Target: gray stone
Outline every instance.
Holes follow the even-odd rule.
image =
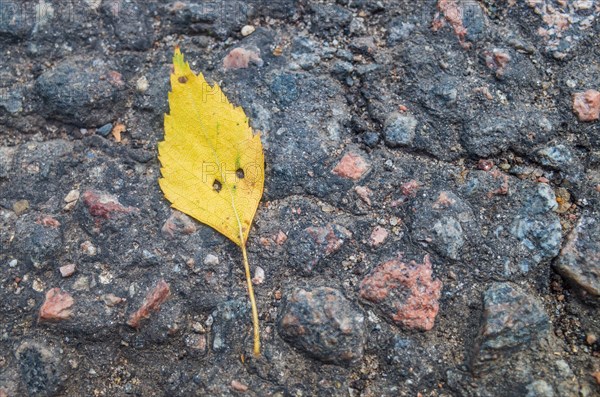
[[[424,203],[420,202],[414,202],[415,217],[411,229],[413,239],[426,246],[430,247],[439,254],[454,261],[460,259],[467,240],[475,234],[475,220],[472,210],[466,202],[452,192],[443,191],[431,194],[430,199]]]
[[[546,335],[550,328],[549,318],[540,302],[535,298],[524,292],[518,287],[510,282],[492,284],[484,293],[484,308],[483,319],[477,347],[477,361],[487,361],[495,359],[504,354],[510,354],[516,351],[531,347],[540,339]]]
[[[318,65],[321,60],[320,56],[316,54],[312,53],[302,54],[293,55],[293,58],[302,69],[307,70],[312,69]]]
[[[338,61],[333,64],[331,71],[332,75],[340,79],[345,79],[352,73],[354,69],[353,65],[349,62],[345,61]]]
[[[0,147],[0,179],[4,179],[9,178],[12,167],[12,163],[14,155],[16,151],[14,147]]]
[[[462,23],[466,31],[466,38],[470,41],[477,41],[482,39],[485,34],[487,20],[486,15],[479,3],[470,1],[461,2],[462,6],[461,8],[462,12]]]
[[[311,30],[316,34],[321,35],[325,35],[334,30],[342,29],[348,26],[352,20],[352,13],[343,7],[333,4],[312,4],[311,9],[313,14],[311,19],[312,25]]]
[[[388,30],[387,45],[391,47],[400,43],[408,39],[415,28],[415,25],[411,23],[402,21],[402,18],[397,17],[393,19],[388,25]]]
[[[352,62],[353,60],[353,55],[351,51],[343,49],[339,49],[336,53],[336,56],[341,59],[348,62]]]
[[[484,158],[496,155],[509,148],[512,142],[516,140],[518,135],[516,121],[506,117],[502,114],[489,113],[480,116],[467,125],[465,130],[461,137],[463,145],[469,154],[478,157]]]
[[[13,43],[27,39],[31,34],[34,27],[35,18],[31,18],[31,16],[24,12],[23,5],[21,2],[11,1],[2,1],[0,4],[0,39],[9,41]]]
[[[0,108],[2,108],[7,112],[11,114],[16,114],[22,112],[23,108],[23,94],[21,89],[17,87],[13,87],[9,89],[0,89]],[[0,7],[2,7],[1,2]]]
[[[371,56],[375,53],[376,49],[376,45],[374,39],[370,35],[366,37],[358,37],[354,39],[349,43],[349,47],[353,52],[367,56]]]
[[[585,212],[567,238],[567,242],[562,249],[559,257],[555,264],[555,269],[564,277],[590,294],[596,297],[600,297],[600,257],[600,224],[598,216],[595,216],[588,212]]]
[[[212,334],[212,350],[217,353],[229,351],[233,348],[240,345],[240,335],[235,331],[240,329],[240,323],[249,319],[250,313],[249,306],[245,300],[240,299],[236,300],[230,300],[220,303],[212,315],[214,322],[211,328]]]
[[[154,41],[154,31],[152,27],[152,19],[149,8],[144,2],[129,1],[120,3],[108,2],[103,2],[102,6],[112,25],[116,36],[120,44],[120,48],[127,50],[142,51],[149,49]]]
[[[299,0],[254,0],[248,3],[254,3],[254,9],[259,15],[264,16],[275,18],[283,18],[290,17],[294,15],[298,8]]]
[[[360,65],[356,66],[356,71],[359,76],[366,76],[370,79],[375,79],[376,74],[375,73],[380,70],[381,70],[381,66],[382,65],[370,63],[372,64]]]
[[[325,287],[309,290],[295,289],[289,298],[287,298],[278,318],[278,329],[281,336],[291,344],[297,347],[306,353],[324,362],[342,365],[354,364],[361,360],[364,352],[365,334],[364,315],[356,306],[345,298],[339,290]]]
[[[521,243],[526,248],[531,251],[533,260],[535,263],[555,257],[559,252],[562,239],[562,228],[557,214],[553,212],[558,206],[554,192],[548,185],[540,183],[534,193],[519,211],[512,224],[511,228],[511,232]],[[526,259],[521,263],[521,268],[526,271],[530,267]]]
[[[39,264],[54,260],[56,256],[61,250],[63,243],[63,235],[60,227],[44,226],[35,222],[32,216],[23,216],[17,221],[16,230],[15,243],[19,250],[22,259],[28,263]]]
[[[527,386],[527,395],[524,397],[555,397],[553,387],[543,380],[538,380],[533,382]]]
[[[27,341],[22,343],[17,349],[15,354],[17,358],[22,380],[27,390],[28,395],[32,397],[46,397],[57,396],[61,389],[63,381],[61,358],[59,354],[56,350],[40,343]]]
[[[292,56],[301,54],[314,53],[318,46],[316,42],[312,40],[305,36],[301,36],[299,37],[295,37],[292,42]]]
[[[395,113],[390,114],[386,120],[384,127],[384,140],[387,146],[392,147],[400,147],[409,146],[414,139],[417,125],[417,121],[415,117],[411,115],[394,112]]]
[[[50,118],[56,119],[82,127],[93,127],[106,124],[116,118],[123,105],[125,84],[121,79],[120,74],[103,61],[99,60],[69,58],[43,73],[35,82],[35,90],[44,102],[43,112]]]
[[[252,13],[250,5],[245,1],[232,0],[227,2],[213,1],[199,3],[195,2],[180,2],[176,5],[172,3],[166,4],[161,12],[165,17],[165,22],[166,28],[174,32],[183,33],[204,34],[216,37],[223,40],[241,31],[241,28],[245,25]]]
[[[270,85],[270,88],[276,99],[278,103],[282,106],[288,106],[292,104],[297,100],[299,95],[297,85],[297,79],[295,75],[290,73],[284,73],[276,75]]]
[[[440,246],[445,247],[444,253],[451,259],[459,259],[460,251],[464,244],[464,232],[458,220],[452,217],[442,217],[433,224],[433,232],[439,240]]]
[[[368,146],[371,147],[375,147],[379,142],[379,134],[375,132],[369,131],[367,131],[362,137],[363,142]]]
[[[573,161],[573,156],[569,148],[562,144],[558,144],[560,145],[545,147],[537,151],[536,155],[540,162],[542,164],[556,169],[565,170],[572,165]]]
[[[97,129],[96,132],[102,136],[106,137],[111,132],[113,127],[112,123],[108,123]]]

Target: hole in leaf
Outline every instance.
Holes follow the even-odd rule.
[[[189,79],[185,76],[180,76],[178,79],[179,82],[183,84],[185,84],[188,80]]]
[[[244,170],[240,168],[236,170],[236,175],[238,179],[243,179],[245,177]]]
[[[222,188],[222,186],[221,182],[215,179],[213,183],[213,190],[217,191],[215,192],[220,192]]]

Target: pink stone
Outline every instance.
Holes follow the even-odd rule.
[[[382,245],[386,239],[388,237],[389,233],[386,229],[380,226],[375,227],[375,228],[371,234],[370,239],[370,245],[373,247],[378,247]]]
[[[126,84],[125,83],[121,74],[122,73],[120,73],[116,71],[112,70],[107,73],[108,80],[107,78],[107,81],[112,85],[118,87],[122,87]]]
[[[455,200],[448,195],[448,192],[442,191],[439,195],[437,200],[436,201],[432,206],[432,208],[436,209],[445,208],[449,207],[455,204]]]
[[[238,47],[233,49],[223,60],[223,67],[226,69],[235,69],[248,68],[250,63],[254,63],[259,66],[263,66],[263,61],[260,57],[260,54],[258,50],[254,51]]]
[[[401,258],[388,261],[375,268],[360,284],[360,294],[361,298],[376,304],[386,316],[398,325],[406,328],[426,331],[432,329],[439,307],[438,301],[440,297],[442,285],[441,281],[432,279],[432,269],[428,254],[420,265],[414,261],[407,263],[402,262]]]
[[[416,196],[416,192],[418,191],[421,186],[421,184],[417,181],[413,179],[401,185],[401,191],[404,196]]]
[[[277,245],[283,245],[287,239],[287,236],[283,231],[279,230],[274,240]]]
[[[488,171],[491,170],[494,166],[494,162],[490,160],[482,159],[480,159],[477,166],[480,170]]]
[[[360,179],[369,169],[369,165],[365,159],[359,154],[354,152],[346,153],[333,170],[332,172],[337,175],[341,177],[356,180]]]
[[[594,121],[599,119],[600,115],[600,92],[591,89],[584,92],[578,92],[573,95],[573,110],[580,121]]]
[[[493,49],[491,52],[486,50],[485,55],[486,66],[492,70],[496,72],[496,76],[500,78],[505,74],[506,68],[511,60],[510,54],[504,50],[498,49]]]
[[[75,264],[68,264],[60,267],[59,270],[63,278],[69,277],[75,273],[76,268]]]
[[[356,186],[354,189],[363,202],[370,206],[371,202],[370,197],[371,197],[373,193],[368,187],[362,186]]]
[[[90,190],[83,193],[82,197],[85,205],[87,206],[89,211],[92,216],[100,218],[109,219],[113,214],[122,213],[140,212],[136,207],[124,207],[115,196],[104,192]]]
[[[39,317],[41,321],[56,321],[65,320],[71,317],[72,313],[71,307],[73,306],[74,300],[70,294],[61,290],[60,288],[53,288],[47,292],[45,300],[41,308],[40,307]]]
[[[59,221],[55,218],[51,216],[47,215],[43,217],[36,223],[38,223],[45,227],[57,228],[61,225]]]
[[[244,393],[242,392],[245,392],[249,390],[248,386],[236,380],[233,380],[231,383],[231,388],[235,391]]]
[[[469,48],[470,44],[465,41],[467,30],[463,23],[463,19],[464,9],[457,0],[438,0],[437,7],[439,12],[433,22],[432,29],[436,31],[442,28],[446,22],[451,26],[460,43],[463,48]]]
[[[148,293],[143,304],[136,312],[131,315],[127,323],[130,326],[134,328],[139,328],[141,320],[148,318],[152,312],[155,312],[159,310],[161,305],[165,302],[170,293],[170,287],[164,280],[160,280],[154,288]]]

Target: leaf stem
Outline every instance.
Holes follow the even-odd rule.
[[[254,343],[253,352],[256,357],[260,356],[260,338],[259,325],[258,312],[251,277],[250,266],[248,260],[245,242],[244,242],[243,238],[241,246],[243,256],[248,292],[251,303],[252,310],[252,314],[254,337]]]

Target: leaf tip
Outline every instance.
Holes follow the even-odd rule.
[[[175,68],[175,73],[179,72],[178,71],[178,70],[182,70],[186,67],[185,66],[184,56],[181,51],[179,45],[176,45],[174,51],[173,60],[173,64]]]

